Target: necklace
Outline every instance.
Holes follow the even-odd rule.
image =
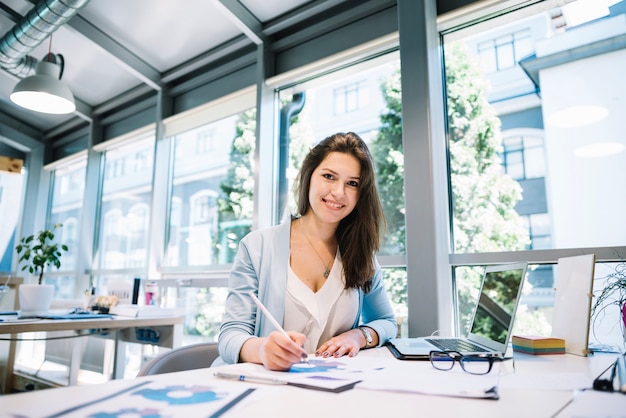
[[[320,260],[324,266],[325,270],[323,274],[324,278],[327,279],[330,273],[330,266],[332,262],[334,257],[331,257],[327,266],[323,259],[319,253],[315,248],[311,242],[308,236],[304,230],[302,230],[302,232],[310,246],[317,255]],[[300,219],[300,226],[301,224],[301,217]]]

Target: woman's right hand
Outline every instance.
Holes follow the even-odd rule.
[[[259,347],[259,356],[262,364],[270,370],[283,371],[289,370],[292,364],[299,363],[306,354],[303,347],[307,337],[303,334],[291,331],[287,332],[289,338],[279,331],[272,331]]]

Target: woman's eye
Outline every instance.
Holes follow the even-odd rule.
[[[358,188],[359,187],[359,183],[355,181],[352,181],[348,182],[348,185],[352,187]]]
[[[324,176],[323,177],[327,179],[331,180],[335,177],[332,174],[326,173],[322,175]]]

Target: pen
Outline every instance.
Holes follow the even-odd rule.
[[[262,303],[255,294],[251,291],[249,294],[256,304],[261,311],[265,314],[267,318],[272,324],[275,328],[288,338],[291,339],[291,338],[269,311]],[[305,352],[302,355],[302,361],[306,363],[308,356]]]
[[[214,375],[219,378],[249,382],[254,383],[272,384],[279,385],[286,385],[288,382],[278,379],[268,377],[256,376],[248,376],[246,375],[233,373],[215,372]]]

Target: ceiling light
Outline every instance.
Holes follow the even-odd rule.
[[[53,114],[65,114],[72,113],[76,108],[73,95],[71,91],[65,84],[60,81],[60,68],[57,64],[46,61],[40,61],[37,65],[35,75],[22,79],[15,87],[10,96],[11,100],[18,105],[27,109],[39,112]]]

